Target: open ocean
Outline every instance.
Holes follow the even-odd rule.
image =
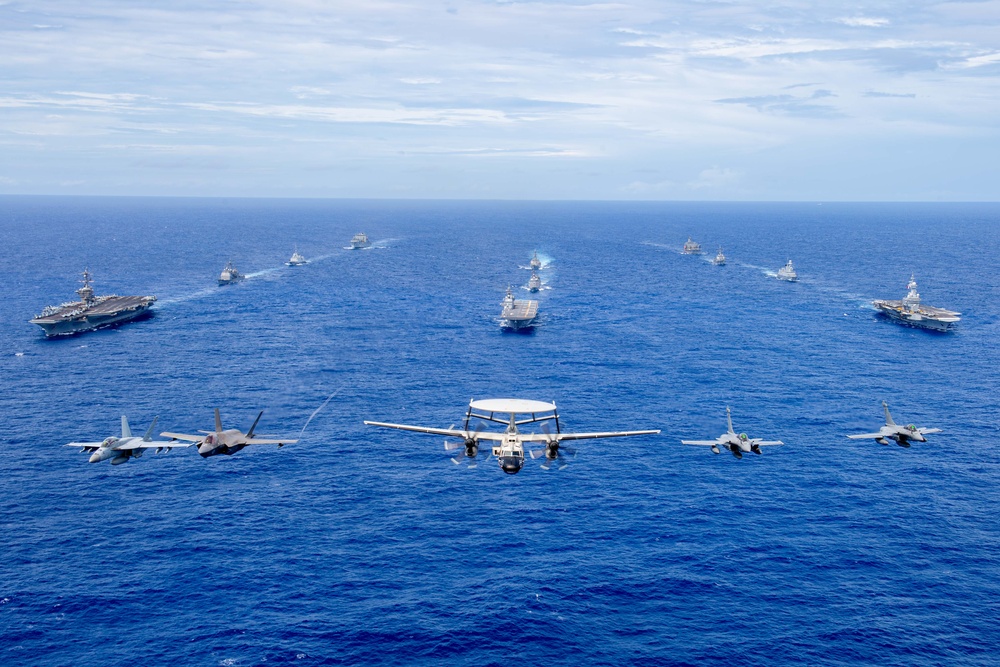
[[[1000,204],[562,203],[0,197],[0,424],[0,528],[0,665],[997,665],[1000,652]],[[555,400],[565,430],[663,429],[659,436],[584,442],[565,470],[542,470],[538,460],[509,477],[491,460],[473,468],[453,465],[439,437],[365,427],[364,419],[447,427],[460,421],[471,397]],[[246,430],[261,408],[260,433],[294,436],[330,395],[295,446],[249,448],[231,457],[201,458],[189,447],[111,467],[63,444],[117,435],[122,413],[140,436],[158,415],[157,432],[213,429],[212,408],[221,408],[224,424]],[[158,296],[152,319],[55,341],[27,321],[47,305],[70,300],[85,266],[93,273],[96,292]],[[925,303],[963,312],[957,332],[941,335],[877,319],[871,298],[901,298],[913,271]],[[501,333],[497,321],[505,287],[525,285],[533,249],[547,262],[539,326],[530,334]],[[741,459],[679,444],[724,433],[727,404],[737,431],[787,443]],[[909,449],[844,438],[882,426],[884,399],[898,422],[944,429]],[[239,285],[216,287],[216,278],[228,259],[252,277]],[[801,279],[792,285],[769,276],[791,257]],[[367,252],[343,249],[359,230],[380,246]],[[688,235],[703,245],[702,257],[679,254]],[[312,264],[284,267],[295,246]],[[721,244],[729,265],[709,264]]]

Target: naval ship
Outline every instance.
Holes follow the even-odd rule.
[[[690,236],[687,241],[683,247],[683,254],[702,254],[702,250],[700,244],[693,241]]]
[[[542,269],[542,263],[537,254],[537,251],[534,251],[533,256],[529,263],[529,267],[532,271],[536,271]]]
[[[538,301],[532,300],[526,300],[518,301],[514,298],[511,287],[508,287],[505,297],[502,302],[503,309],[501,314],[500,323],[502,328],[512,330],[528,329],[534,326],[534,321],[538,312]]]
[[[289,260],[285,264],[288,266],[301,266],[309,263],[309,261],[300,254],[298,252],[296,247],[293,254]]]
[[[720,247],[716,256],[712,262],[715,265],[720,266],[726,264],[726,258],[721,247]]]
[[[96,296],[91,286],[92,276],[86,268],[83,274],[83,287],[75,291],[81,300],[47,307],[29,322],[40,325],[47,336],[58,336],[79,333],[133,320],[145,315],[156,300],[156,296],[120,296],[116,295]]]
[[[537,273],[533,271],[528,283],[528,290],[533,293],[540,291],[542,284],[541,280]]]
[[[350,249],[364,249],[370,247],[371,244],[366,234],[362,232],[358,232],[351,240]]]
[[[940,331],[950,330],[959,320],[961,313],[939,308],[922,305],[913,274],[907,285],[909,292],[902,300],[876,300],[872,302],[875,308],[881,313],[899,323],[909,326]]]
[[[238,271],[231,261],[229,261],[221,273],[218,279],[218,285],[222,286],[232,284],[243,280],[247,277]]]
[[[798,280],[797,273],[795,272],[792,260],[789,259],[786,265],[778,270],[776,276],[779,280],[783,280],[793,282]]]

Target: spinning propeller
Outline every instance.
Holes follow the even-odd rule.
[[[444,443],[445,450],[450,452],[463,448],[465,449],[450,460],[455,464],[460,465],[465,458],[471,459],[468,467],[473,468],[477,467],[479,450],[478,434],[482,431],[485,425],[480,421],[470,436],[464,440],[459,442],[450,441],[446,439]],[[449,429],[455,428],[453,424]]]
[[[544,470],[549,470],[554,462],[560,470],[564,468],[568,465],[564,453],[575,457],[576,450],[568,446],[561,445],[558,439],[552,436],[547,422],[540,425],[547,438],[544,449],[531,450],[530,455],[532,459],[544,457],[541,467]]]

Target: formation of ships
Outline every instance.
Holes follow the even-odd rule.
[[[47,337],[70,335],[116,325],[150,316],[156,296],[143,296],[95,295],[89,270],[83,272],[83,287],[76,290],[79,300],[47,307],[29,322],[40,326]],[[924,305],[918,292],[915,277],[911,274],[906,296],[899,300],[876,299],[871,303],[877,311],[892,321],[908,326],[942,332],[951,330],[960,320],[961,313],[941,308]],[[535,326],[539,309],[539,301],[530,299],[520,300],[515,298],[512,288],[508,287],[501,305],[500,326],[509,331],[529,330]],[[526,288],[532,293],[540,292],[543,285],[539,272],[544,268],[536,250],[527,268],[532,272]],[[247,276],[239,271],[230,260],[219,275],[218,282],[220,286],[232,284],[245,280]],[[793,282],[799,280],[792,261],[788,260],[787,264],[776,272],[777,279]],[[362,231],[355,235],[347,248],[353,250],[369,248],[373,245]],[[689,238],[683,245],[682,253],[688,255],[702,255],[701,245]],[[286,266],[300,266],[310,263],[296,248]],[[726,258],[721,247],[711,263],[718,266],[726,265]]]

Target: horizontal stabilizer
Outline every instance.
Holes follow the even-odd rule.
[[[276,444],[280,445],[289,444],[294,444],[299,441],[296,439],[271,439],[249,438],[245,440],[245,444],[250,445],[259,445]]]
[[[753,440],[751,443],[760,446],[780,446],[786,444],[781,441],[765,441]]]
[[[943,430],[939,428],[918,428],[918,432],[925,435],[930,434],[939,433]]]
[[[706,440],[681,440],[682,444],[688,445],[705,446],[711,446],[721,444],[714,440],[710,441]]]
[[[877,433],[870,433],[851,435],[846,436],[850,439],[875,439],[885,437],[881,432]]]

